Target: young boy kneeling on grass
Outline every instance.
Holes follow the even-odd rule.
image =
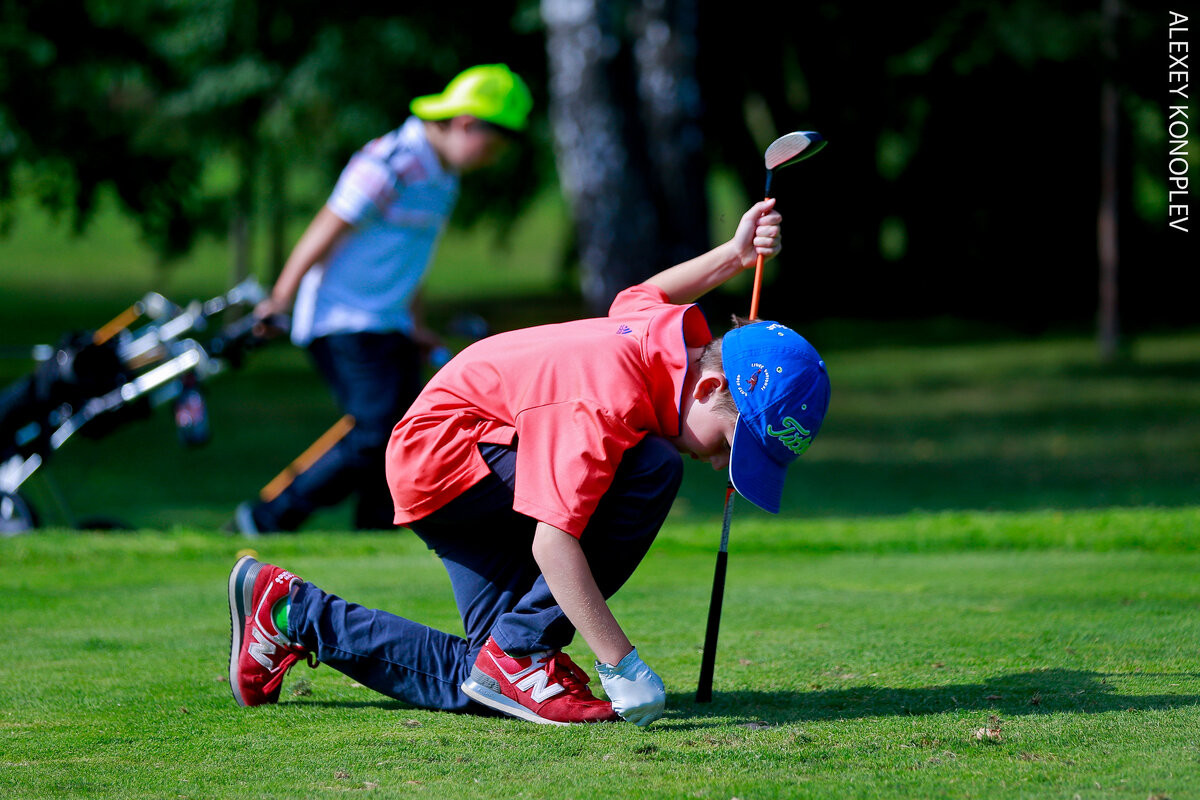
[[[767,511],[778,513],[787,465],[806,450],[827,411],[830,389],[824,362],[806,340],[778,322],[751,322],[714,341],[695,299],[780,249],[780,217],[768,199],[744,214],[731,241],[620,293],[606,317],[511,331],[472,344],[435,375],[391,434],[386,474],[395,504],[395,523],[412,528],[446,565],[464,626],[465,638],[344,601],[278,567],[242,557],[229,576],[232,641],[229,679],[235,700],[244,707],[277,702],[284,673],[298,660],[316,658],[380,693],[424,708],[479,713],[494,711],[550,725],[624,719],[644,727],[663,715],[665,687],[628,638],[606,604],[642,560],[675,499],[683,471],[679,451],[728,471],[737,492]],[[608,702],[597,698],[586,688],[590,677],[563,652],[577,630],[592,649]]]

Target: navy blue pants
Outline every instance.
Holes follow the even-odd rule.
[[[440,557],[448,572],[465,630],[465,637],[438,631],[396,615],[347,602],[308,583],[299,584],[293,595],[288,624],[288,637],[314,652],[320,661],[383,694],[420,707],[453,711],[481,711],[460,689],[489,634],[512,656],[566,647],[576,631],[553,598],[530,552],[537,521],[512,511],[515,448],[485,445],[480,448],[493,473],[444,507],[411,525],[415,533]],[[608,598],[626,582],[646,554],[673,502],[683,474],[680,456],[664,438],[649,437],[625,454],[614,480],[579,540],[601,592]]]
[[[332,335],[315,339],[308,347],[315,363],[330,386],[341,409],[355,419],[354,427],[333,447],[296,478],[279,496],[267,503],[256,504],[251,512],[260,531],[294,531],[317,508],[335,505],[357,491],[355,527],[361,529],[392,529],[393,506],[384,475],[385,450],[392,430],[420,391],[420,353],[413,340],[401,333],[358,333]]]

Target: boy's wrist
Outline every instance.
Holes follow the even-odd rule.
[[[723,251],[720,255],[722,268],[726,276],[724,280],[728,280],[735,277],[747,268],[745,264],[740,250],[734,241],[731,240],[722,245]]]
[[[596,667],[598,671],[613,674],[619,674],[631,664],[639,660],[637,653],[636,647],[632,647],[624,657],[613,662],[596,661]]]

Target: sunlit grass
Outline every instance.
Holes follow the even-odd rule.
[[[237,709],[224,679],[229,638],[224,578],[244,541],[198,531],[104,535],[49,532],[0,542],[0,635],[19,643],[0,664],[0,790],[6,797],[333,796],[362,792],[379,797],[981,797],[1187,798],[1198,791],[1193,732],[1200,719],[1198,544],[1200,509],[1073,514],[917,515],[859,523],[852,519],[766,524],[744,520],[735,527],[713,703],[693,702],[717,530],[669,524],[632,581],[612,600],[615,613],[668,686],[668,714],[647,732],[625,724],[553,730],[513,720],[450,715],[413,709],[366,690],[330,668],[294,668],[277,707]],[[435,557],[410,534],[306,534],[256,541],[259,554],[340,595],[452,631],[461,630],[445,574]],[[569,648],[580,664],[592,663],[585,643]]]

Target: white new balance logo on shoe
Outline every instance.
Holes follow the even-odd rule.
[[[277,649],[275,644],[262,632],[256,624],[252,626],[252,634],[257,641],[247,644],[247,652],[261,665],[268,670],[273,670],[275,665],[270,657],[274,655]]]
[[[560,684],[549,684],[549,673],[543,668],[544,661],[535,660],[527,667],[515,673],[508,673],[491,652],[486,653],[504,677],[523,691],[530,691],[530,696],[533,701],[540,703],[564,691],[565,687]]]
[[[535,702],[540,703],[566,690],[561,684],[554,684],[548,685],[549,677],[546,671],[540,670],[532,673],[515,684],[521,690],[529,690],[531,699]]]

